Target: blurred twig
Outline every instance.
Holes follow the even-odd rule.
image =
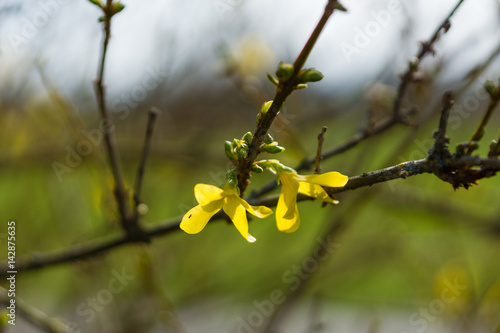
[[[114,192],[116,199],[120,216],[120,220],[123,228],[129,234],[134,234],[138,227],[134,227],[135,222],[130,215],[130,210],[127,198],[120,158],[117,147],[116,138],[114,132],[114,124],[106,104],[105,89],[103,84],[105,63],[108,46],[111,33],[111,20],[114,14],[112,7],[112,0],[107,0],[106,5],[102,6],[103,15],[103,38],[101,54],[97,73],[97,77],[94,82],[95,93],[102,120],[106,123],[106,129],[103,130],[108,157],[114,178],[115,184]]]
[[[151,140],[153,133],[157,117],[160,112],[158,109],[153,107],[149,110],[148,115],[148,120],[143,150],[137,171],[134,192],[135,209],[134,210],[134,220],[138,221],[139,211],[139,206],[141,203],[140,195],[142,186],[142,182],[144,175],[145,164],[147,159],[150,148]]]
[[[18,311],[19,315],[35,326],[39,328],[45,332],[52,333],[71,333],[75,332],[73,328],[59,319],[51,317],[39,310],[32,306],[28,305],[25,301],[16,296],[15,301],[16,310]],[[7,297],[7,291],[2,287],[0,287],[0,303],[6,306],[9,304],[9,300]]]
[[[316,174],[320,173],[320,165],[322,158],[322,148],[324,140],[324,135],[327,129],[327,127],[325,126],[323,126],[321,131],[318,135],[318,143],[316,155],[315,160],[315,164],[314,173]]]

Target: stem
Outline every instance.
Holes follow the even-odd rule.
[[[399,114],[401,107],[402,102],[408,86],[410,82],[412,82],[414,73],[417,72],[419,65],[423,58],[429,53],[434,53],[434,49],[433,46],[439,37],[442,30],[446,33],[450,27],[450,19],[455,13],[465,0],[460,0],[454,8],[435,31],[431,37],[428,42],[423,42],[421,49],[417,56],[413,62],[415,64],[409,66],[406,72],[401,76],[401,80],[400,84],[398,88],[398,94],[393,106],[393,117],[400,120],[400,116]]]
[[[239,163],[237,179],[238,179],[238,185],[242,197],[248,185],[253,163],[260,153],[260,148],[263,142],[265,136],[269,130],[273,122],[283,105],[286,99],[294,90],[298,83],[296,80],[298,74],[308,57],[326,23],[338,5],[338,1],[329,0],[327,5],[321,18],[301,52],[294,63],[294,71],[291,77],[286,81],[280,83],[276,90],[275,96],[271,105],[268,111],[258,124],[251,143],[250,143],[247,157]]]
[[[118,208],[121,218],[120,220],[123,228],[128,234],[133,228],[131,226],[136,223],[130,217],[123,174],[114,131],[114,125],[106,105],[105,89],[103,83],[106,57],[110,36],[112,15],[111,8],[112,0],[107,0],[107,6],[103,8],[104,16],[104,35],[100,60],[97,73],[97,77],[94,82],[95,93],[101,117],[106,125],[106,129],[104,132],[105,143],[109,161],[115,182],[114,194],[117,202]]]
[[[488,123],[500,100],[500,86],[498,86],[496,94],[490,96],[490,101],[487,109],[478,127],[472,136],[470,140],[468,148],[466,154],[469,155],[476,149],[473,144],[473,143],[481,140],[485,132],[485,128]],[[497,150],[498,148],[498,142],[497,144]]]
[[[137,220],[139,213],[138,208],[141,202],[140,195],[142,187],[142,183],[144,175],[145,165],[150,149],[151,139],[153,134],[156,121],[157,117],[160,112],[158,109],[153,107],[149,110],[148,115],[148,120],[143,149],[136,176],[136,181],[134,191],[135,210],[134,211],[134,219]]]
[[[322,155],[322,146],[324,142],[324,135],[327,129],[327,127],[325,126],[323,126],[321,131],[318,135],[318,143],[316,155],[315,160],[315,165],[314,172],[315,174],[319,174],[321,170],[320,168],[320,164],[322,159],[321,153]]]

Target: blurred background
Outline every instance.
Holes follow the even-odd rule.
[[[283,234],[276,229],[274,217],[250,221],[250,233],[258,239],[253,245],[244,241],[232,225],[214,220],[198,235],[188,235],[180,230],[154,239],[149,246],[127,245],[88,260],[18,274],[17,297],[52,317],[58,317],[78,332],[500,332],[500,287],[498,258],[500,225],[500,179],[483,179],[478,186],[456,190],[433,175],[421,175],[339,194],[340,205],[324,207],[317,201],[299,203],[302,224],[294,234]],[[263,102],[273,98],[274,90],[265,73],[274,73],[279,61],[293,62],[322,14],[326,1],[209,0],[204,2],[124,0],[126,8],[114,18],[105,74],[108,106],[113,116],[127,183],[131,187],[141,152],[149,107],[161,109],[144,178],[143,199],[149,209],[142,219],[146,227],[182,215],[196,204],[192,189],[196,183],[221,184],[228,164],[222,144],[255,129],[255,118]],[[104,146],[98,138],[100,124],[92,84],[96,74],[102,35],[98,8],[87,1],[39,0],[2,0],[0,7],[0,209],[5,226],[0,229],[0,240],[5,244],[7,221],[17,221],[17,256],[56,250],[120,232]],[[291,95],[270,132],[287,150],[278,157],[292,167],[316,153],[317,134],[327,125],[324,149],[336,146],[390,113],[402,72],[458,1],[346,1],[347,13],[334,12],[305,66],[320,69],[325,79]],[[397,125],[322,163],[322,172],[335,171],[351,176],[427,156],[438,121],[442,94],[451,89],[457,97],[448,128],[452,146],[469,140],[490,100],[482,87],[486,80],[498,81],[500,74],[500,2],[496,0],[466,0],[451,20],[451,29],[435,43],[435,55],[425,58],[402,103],[405,109],[414,111],[410,119],[416,126]],[[498,139],[500,119],[497,113],[491,120],[478,153],[484,156],[492,139]],[[43,332],[19,316],[17,325],[1,328],[7,332]],[[254,176],[248,193],[273,180],[272,174]],[[321,247],[324,257],[315,255]]]

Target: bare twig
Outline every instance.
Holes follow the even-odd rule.
[[[121,219],[120,219],[122,226],[127,233],[132,234],[135,230],[134,226],[135,222],[130,215],[130,209],[128,203],[123,174],[114,131],[114,124],[106,104],[105,89],[103,84],[104,76],[104,72],[106,57],[109,41],[111,34],[111,20],[113,15],[112,6],[112,0],[107,0],[106,6],[102,7],[104,15],[103,18],[103,41],[99,65],[97,72],[97,77],[94,82],[95,93],[102,120],[106,124],[104,132],[104,137],[109,161],[114,178],[115,184],[114,193],[117,203]]]
[[[160,112],[157,108],[154,107],[149,110],[148,115],[148,120],[143,149],[140,162],[137,171],[134,192],[135,209],[134,210],[135,220],[139,219],[138,218],[139,212],[139,206],[141,202],[141,194],[142,183],[144,175],[145,164],[150,150],[150,146],[153,133],[157,117]]]
[[[451,92],[447,92],[443,97],[443,108],[442,110],[438,128],[435,132],[433,136],[435,140],[434,151],[440,153],[440,154],[444,153],[447,148],[447,144],[449,143],[449,139],[446,136],[446,131],[449,117],[451,109],[454,103],[453,96]]]
[[[471,153],[478,147],[473,143],[480,141],[484,135],[485,131],[485,128],[489,121],[500,100],[500,84],[496,88],[492,82],[488,82],[485,84],[490,86],[486,88],[490,96],[490,101],[487,109],[478,127],[472,136],[470,140],[469,145],[467,151],[467,155],[471,155]]]
[[[462,4],[465,0],[460,0],[454,8],[435,31],[434,33],[428,41],[422,43],[420,51],[416,57],[410,61],[409,66],[406,72],[401,76],[401,80],[400,84],[398,88],[398,93],[393,106],[393,117],[400,120],[400,111],[402,102],[408,86],[413,80],[413,75],[418,71],[419,65],[422,60],[426,55],[430,53],[434,54],[434,44],[438,39],[442,30],[445,34],[448,31],[451,25],[450,20],[451,18]]]
[[[316,174],[320,173],[320,165],[322,158],[322,148],[324,141],[324,135],[327,129],[327,127],[325,126],[323,126],[321,131],[318,135],[318,143],[316,155],[315,160],[315,164],[314,173]]]

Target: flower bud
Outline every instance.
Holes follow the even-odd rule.
[[[102,8],[102,4],[100,0],[89,0],[89,2],[101,8]]]
[[[492,81],[489,80],[485,82],[484,87],[485,89],[489,94],[492,98],[497,93],[497,89],[498,89]]]
[[[242,159],[246,158],[248,150],[249,149],[245,146],[240,146],[235,149],[236,157],[237,155],[238,159]]]
[[[256,173],[262,173],[264,171],[262,167],[257,164],[253,164],[252,167],[252,171]]]
[[[112,5],[111,10],[113,15],[114,15],[122,11],[125,7],[125,5],[124,5],[118,1],[119,2],[113,2]]]
[[[267,133],[263,140],[265,144],[271,144],[274,140],[271,135]]]
[[[243,137],[242,140],[246,141],[249,145],[250,144],[253,138],[253,134],[251,132],[247,132]]]
[[[297,80],[301,83],[314,82],[320,81],[324,77],[322,73],[312,68],[309,69],[302,69],[299,73]]]
[[[231,142],[229,141],[225,141],[225,145],[224,143],[226,157],[227,157],[232,160],[236,160],[237,159],[234,153],[233,147]]]
[[[262,146],[262,150],[263,152],[273,154],[280,153],[285,150],[285,148],[277,145],[277,142],[274,142],[270,144],[265,144]]]
[[[276,72],[276,75],[279,80],[279,81],[284,82],[290,79],[293,74],[294,70],[294,66],[291,64],[281,61],[278,66],[278,68]]]

